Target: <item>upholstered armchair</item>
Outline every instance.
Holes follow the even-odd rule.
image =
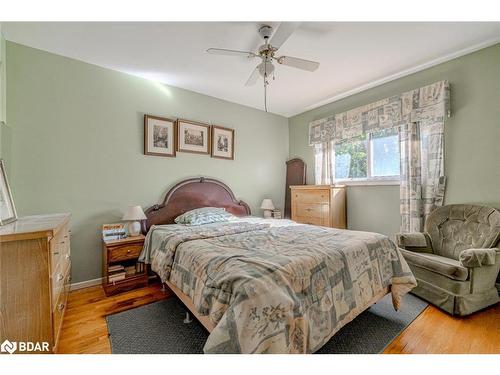
[[[418,285],[412,292],[451,314],[464,316],[494,304],[500,300],[495,284],[500,270],[500,211],[486,206],[455,204],[438,208],[429,215],[425,224],[424,233],[398,234],[396,239],[403,255],[417,279]]]

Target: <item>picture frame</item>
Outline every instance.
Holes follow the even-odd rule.
[[[177,132],[178,136],[177,145],[177,151],[184,152],[202,154],[210,154],[211,144],[211,126],[206,124],[188,120],[178,119],[177,122]]]
[[[11,190],[8,181],[3,160],[0,158],[0,226],[13,222],[17,220],[17,214],[12,196]]]
[[[177,141],[177,130],[176,121],[168,118],[149,115],[145,114],[144,117],[144,155],[171,157],[176,157]]]
[[[211,137],[212,141],[211,150],[211,157],[216,158],[234,160],[234,129],[232,129],[214,125],[212,125],[212,133]]]

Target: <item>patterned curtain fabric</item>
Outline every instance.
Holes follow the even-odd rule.
[[[400,146],[400,207],[402,232],[422,232],[426,217],[435,208],[443,205],[446,178],[444,174],[444,121],[446,116],[450,116],[449,105],[449,82],[445,80],[360,107],[309,123],[309,144],[315,148],[315,176],[317,184],[333,183],[335,161],[334,144],[371,133],[397,127],[399,132]]]
[[[444,123],[446,115],[449,115],[449,86],[447,81],[443,81],[403,94],[403,101],[412,112],[408,122],[399,126],[400,154],[400,196],[401,232],[422,232],[427,217],[435,208],[443,205],[446,180],[444,173]]]
[[[315,167],[315,185],[325,185],[334,184],[334,180],[335,174],[334,170],[335,164],[335,155],[334,144],[331,140],[330,142],[325,142],[314,145]]]
[[[449,111],[449,86],[447,81],[441,81],[415,90],[410,91],[341,113],[317,120],[309,124],[309,145],[313,145],[331,141],[337,143],[374,132],[378,132],[390,128],[402,126],[410,122],[427,121],[440,121]]]
[[[444,175],[444,122],[411,122],[399,128],[400,154],[400,195],[401,233],[422,232],[427,217],[435,208],[443,205],[446,179]]]

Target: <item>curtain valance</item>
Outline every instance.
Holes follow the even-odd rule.
[[[351,138],[414,122],[437,123],[444,123],[444,116],[449,115],[449,81],[443,80],[421,88],[413,90],[378,101],[309,123],[309,144],[312,145],[330,141],[338,143]]]

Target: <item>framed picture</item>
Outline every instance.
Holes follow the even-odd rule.
[[[0,225],[4,225],[17,220],[17,215],[14,204],[10,188],[8,182],[4,166],[3,160],[0,159]]]
[[[203,154],[210,154],[210,126],[205,124],[180,119],[177,120],[178,136],[177,150],[181,152],[187,152]]]
[[[212,139],[211,156],[215,158],[231,159],[232,161],[234,158],[234,129],[231,129],[213,125],[212,128]]]
[[[173,157],[175,157],[176,151],[176,129],[175,120],[148,115],[144,115],[144,154],[147,155]]]

